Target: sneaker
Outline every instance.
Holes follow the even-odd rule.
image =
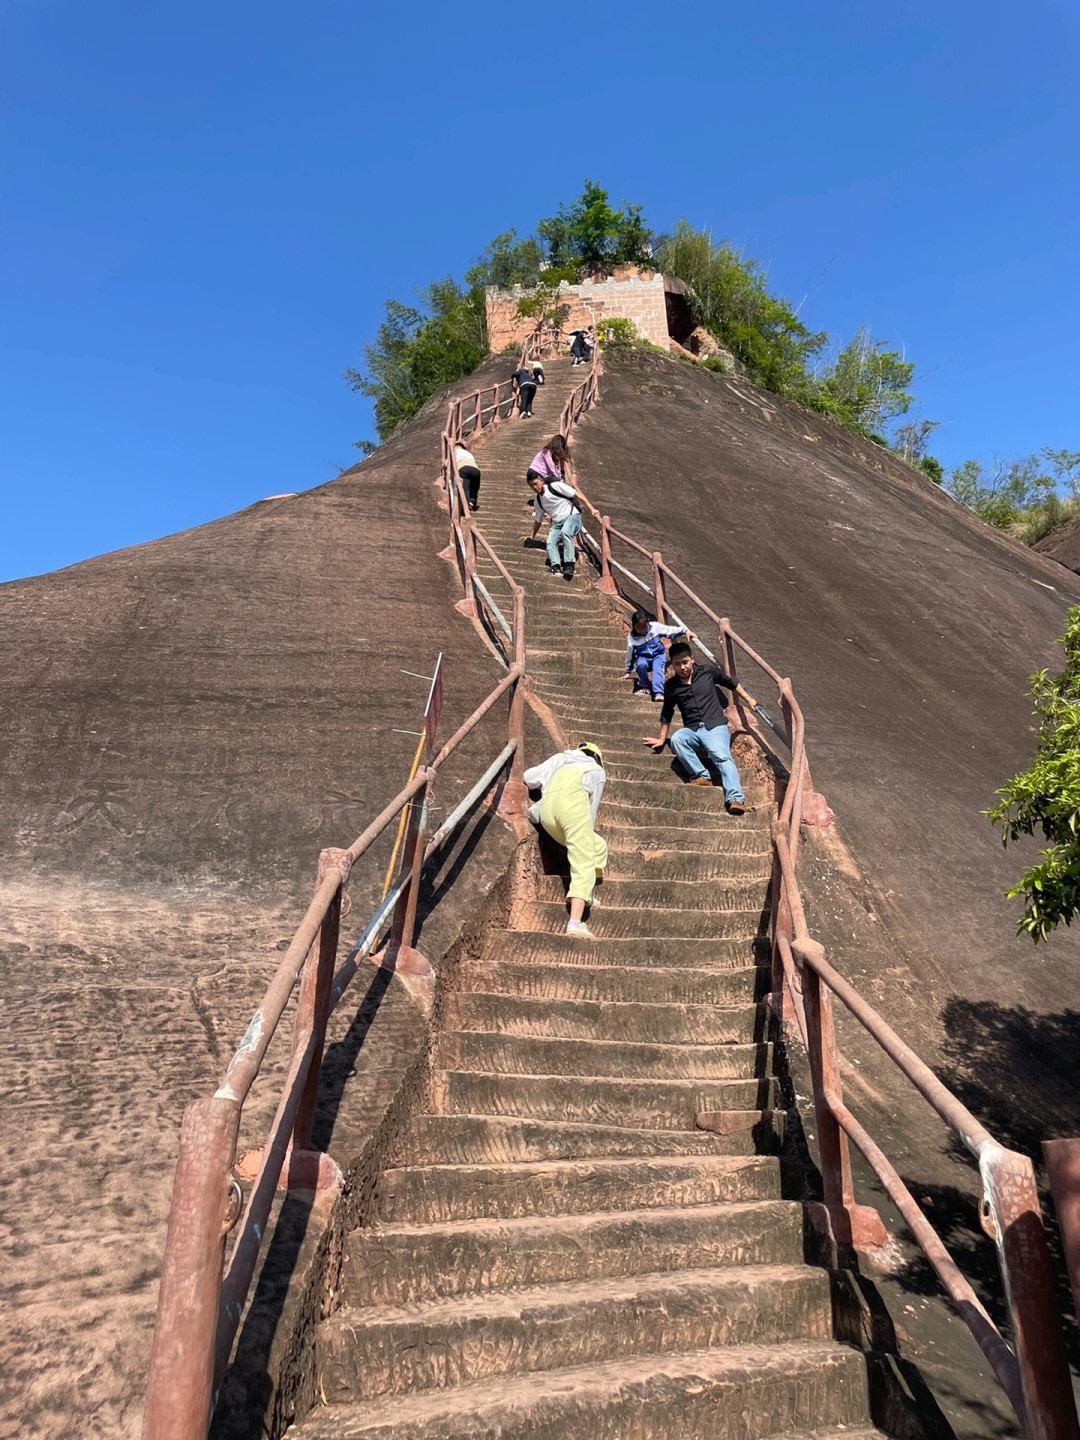
[[[652,695],[652,700],[655,702],[662,702],[664,698],[664,694],[661,690],[661,692],[654,692]]]
[[[574,578],[575,566],[573,562],[568,563],[564,563],[562,567],[562,573],[565,580],[570,581]]]
[[[741,800],[733,800],[727,804],[726,808],[729,814],[736,816],[741,816],[747,814],[747,805]]]
[[[469,508],[472,513],[477,513],[480,508],[478,502],[469,502]]]
[[[688,783],[692,786],[707,787],[711,787],[713,782],[709,776],[703,775],[693,779]]]
[[[569,920],[567,924],[565,933],[569,936],[576,938],[591,939],[595,938],[589,927],[582,921]]]

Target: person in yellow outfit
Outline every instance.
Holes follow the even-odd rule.
[[[542,790],[541,799],[530,808],[530,819],[567,850],[572,878],[568,894],[570,910],[566,933],[571,936],[593,938],[583,918],[586,906],[591,904],[597,880],[602,878],[608,855],[607,843],[595,832],[595,823],[606,780],[602,753],[597,745],[586,741],[574,749],[558,753],[524,772],[523,780],[531,790]]]

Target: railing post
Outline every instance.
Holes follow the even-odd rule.
[[[308,1030],[314,1034],[314,1048],[293,1131],[291,1145],[294,1152],[309,1149],[318,1094],[329,1009],[330,993],[338,947],[342,896],[351,865],[347,850],[338,848],[328,848],[321,851],[318,865],[316,890],[331,869],[338,869],[342,876],[341,885],[329,905],[322,925],[308,955],[302,974],[300,992],[294,1024],[293,1052],[303,1047]]]
[[[409,871],[409,881],[394,910],[388,944],[381,953],[380,962],[393,968],[397,973],[407,976],[429,976],[433,973],[427,958],[414,947],[415,925],[424,856],[429,806],[434,772],[425,766],[419,773],[425,777],[424,786],[410,802],[408,823],[403,851],[402,872]]]
[[[737,682],[738,676],[735,646],[729,617],[724,616],[718,621],[723,647],[724,666],[728,675]],[[748,729],[745,711],[737,691],[732,691],[731,704],[734,708],[742,730]]]
[[[1054,1290],[1053,1277],[1033,1165],[1028,1156],[996,1146],[980,1155],[980,1170],[993,1233],[997,1245],[1024,1400],[1026,1440],[1075,1440],[1080,1433]]]
[[[597,587],[602,591],[609,594],[617,594],[617,586],[611,572],[611,523],[609,515],[600,516],[601,532],[601,577]]]
[[[844,1103],[830,997],[811,961],[815,957],[824,958],[824,947],[811,939],[796,939],[792,945],[800,966],[819,1153],[825,1206],[808,1206],[812,1223],[822,1225],[827,1235],[840,1244],[866,1250],[884,1244],[887,1238],[883,1224],[875,1209],[854,1204],[848,1141],[831,1107]]]
[[[238,1101],[215,1097],[191,1102],[183,1117],[155,1321],[142,1432],[144,1440],[205,1440],[213,1406],[215,1360],[226,1236],[240,1214],[240,1192],[231,1176],[241,1111]]]
[[[652,554],[652,558],[656,619],[663,624],[665,620],[665,597],[662,564],[662,553],[657,551]]]
[[[519,675],[510,690],[508,718],[508,741],[517,742],[509,776],[503,788],[497,809],[498,815],[509,821],[519,820],[524,814],[527,806],[527,789],[523,781],[524,759],[526,639],[525,634],[525,595],[522,587],[515,586],[513,597],[514,665],[520,667]]]

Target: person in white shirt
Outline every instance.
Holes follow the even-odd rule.
[[[639,609],[633,613],[626,646],[625,669],[626,677],[635,679],[634,690],[651,691],[653,701],[663,701],[667,652],[662,639],[686,636],[685,627],[678,625],[666,625],[650,619],[646,611]]]
[[[540,764],[524,771],[523,779],[528,788],[542,790],[541,799],[530,807],[529,818],[559,844],[567,849],[571,874],[568,896],[569,916],[566,934],[581,938],[594,938],[583,917],[586,906],[591,904],[597,880],[602,879],[608,856],[607,844],[594,830],[606,780],[601,749],[591,742],[584,741],[577,748],[554,754]]]
[[[462,443],[456,443],[454,453],[457,472],[462,481],[470,511],[476,512],[479,508],[478,497],[481,480],[481,472],[472,453]]]
[[[574,539],[582,524],[580,507],[577,503],[577,491],[568,481],[546,478],[533,472],[527,480],[534,493],[532,539],[536,537],[545,518],[550,522],[546,546],[548,567],[554,573],[561,572],[566,580],[572,580],[575,572],[575,546]]]

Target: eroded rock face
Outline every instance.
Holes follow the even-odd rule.
[[[1074,520],[1040,540],[1032,547],[1038,552],[1052,559],[1075,573],[1080,573],[1080,521]]]
[[[0,1430],[39,1437],[136,1435],[179,1119],[187,1101],[211,1092],[310,894],[320,847],[350,842],[403,782],[416,739],[425,682],[440,649],[446,656],[446,721],[460,721],[500,674],[467,622],[454,615],[451,569],[436,557],[447,537],[432,496],[445,403],[441,396],[397,439],[340,479],[299,495],[267,501],[210,525],[0,588],[0,658],[7,700],[0,717],[0,957],[6,1001],[0,1043],[8,1095],[0,1124],[0,1167],[18,1190],[4,1230],[5,1390]],[[347,1151],[379,1118],[423,1032],[422,1015],[395,985],[365,1035],[363,1071],[332,1140]],[[437,956],[480,888],[505,864],[509,835],[499,821],[485,827],[472,863],[432,914],[423,942]],[[495,727],[479,737],[435,798],[448,809],[503,740]],[[386,851],[355,876],[346,939],[361,926],[381,883]],[[256,1143],[274,1102],[268,1086],[253,1097],[244,1143]],[[344,1006],[333,1042],[344,1045],[353,1014]],[[270,1052],[270,1079],[288,1046]]]

